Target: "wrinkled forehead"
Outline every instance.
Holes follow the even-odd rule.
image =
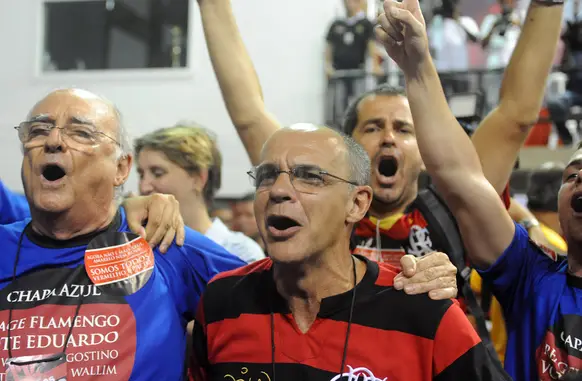
[[[261,158],[262,163],[268,163],[280,166],[311,165],[319,167],[326,170],[337,169],[346,163],[345,147],[342,138],[338,135],[326,130],[300,131],[288,130],[280,130],[268,140],[263,149]]]
[[[114,128],[116,119],[114,108],[109,102],[91,93],[80,90],[68,90],[66,91],[58,91],[50,94],[35,105],[29,113],[27,120],[36,120],[38,119],[49,120],[59,124],[69,123],[79,121],[92,124],[103,129],[110,129]]]
[[[582,166],[582,149],[579,149],[574,152],[570,158],[566,167],[566,169],[574,167],[581,168]]]

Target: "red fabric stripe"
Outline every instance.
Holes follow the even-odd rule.
[[[508,209],[509,209],[511,201],[510,191],[509,186],[509,184],[507,184],[506,187],[502,193],[501,197],[507,210]]]
[[[432,340],[397,331],[388,331],[352,324],[351,329],[346,366],[369,368],[376,377],[390,379],[398,375],[399,379],[412,380],[432,380],[433,344]],[[275,328],[276,363],[299,363],[334,373],[338,372],[342,359],[347,323],[330,320],[317,320],[307,334],[300,333],[291,317],[278,314],[274,316]],[[239,318],[212,323],[207,327],[209,356],[210,364],[232,362],[267,364],[271,362],[271,328],[269,315],[242,314]]]
[[[457,304],[453,304],[449,308],[442,319],[436,333],[434,343],[434,360],[435,376],[439,374],[470,349],[481,341],[478,335],[473,327]]]
[[[270,258],[265,258],[265,259],[254,262],[251,264],[231,270],[220,273],[213,277],[209,283],[225,278],[235,276],[243,276],[247,275],[251,273],[259,273],[264,271],[268,271],[272,266],[272,262]]]

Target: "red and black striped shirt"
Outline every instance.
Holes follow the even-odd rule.
[[[197,381],[226,380],[302,381],[356,380],[358,375],[366,380],[407,381],[444,380],[505,380],[491,363],[477,334],[457,304],[451,300],[433,301],[426,295],[410,296],[393,288],[393,279],[398,273],[393,267],[358,257],[366,262],[367,270],[358,286],[350,331],[345,368],[340,372],[353,291],[323,299],[316,320],[307,333],[303,334],[298,328],[285,300],[277,293],[269,258],[236,270],[219,274],[208,286],[199,305],[193,337],[195,358],[192,372]],[[274,326],[274,354],[271,339]],[[271,324],[271,311],[274,311],[274,325]]]

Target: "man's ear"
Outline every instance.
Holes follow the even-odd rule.
[[[115,186],[118,187],[124,184],[127,180],[129,176],[132,166],[133,159],[132,155],[128,154],[129,155],[125,155],[118,159],[117,166],[117,173],[115,179]]]
[[[371,187],[367,186],[357,186],[352,192],[351,200],[350,200],[348,208],[346,222],[349,223],[356,223],[363,219],[368,211],[372,201],[373,193]]]

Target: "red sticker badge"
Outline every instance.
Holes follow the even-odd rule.
[[[89,244],[85,254],[85,269],[91,281],[105,291],[123,295],[130,295],[141,289],[147,282],[152,274],[155,261],[151,247],[143,238],[132,233],[106,232],[93,239]]]

